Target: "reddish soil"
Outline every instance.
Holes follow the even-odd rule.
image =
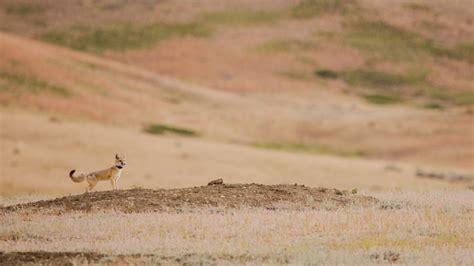
[[[305,208],[314,209],[343,207],[348,205],[367,206],[378,202],[376,198],[353,194],[348,191],[340,191],[336,189],[316,188],[307,187],[303,185],[271,185],[249,184],[220,184],[189,188],[164,190],[138,189],[96,192],[58,198],[51,200],[41,201],[4,207],[0,211],[6,213],[14,211],[43,212],[58,214],[73,211],[82,211],[86,212],[108,210],[114,210],[128,213],[149,212],[159,212],[163,211],[178,212],[200,208],[233,208],[250,207],[263,208],[271,210],[278,209],[301,209]]]

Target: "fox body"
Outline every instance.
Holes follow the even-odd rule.
[[[100,181],[110,180],[114,190],[118,189],[118,181],[121,176],[123,170],[126,165],[124,156],[121,157],[116,154],[115,157],[115,162],[114,166],[106,169],[93,172],[86,174],[81,174],[74,177],[75,170],[70,170],[69,176],[73,182],[77,183],[82,182],[86,180],[88,184],[86,191],[87,192],[91,191],[97,184]]]

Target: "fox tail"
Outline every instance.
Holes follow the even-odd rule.
[[[85,177],[86,176],[82,174],[78,176],[74,176],[74,174],[76,170],[71,170],[69,174],[69,176],[73,182],[74,182],[78,183],[84,181]]]

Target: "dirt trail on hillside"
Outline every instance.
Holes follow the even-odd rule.
[[[156,190],[150,189],[136,189],[87,193],[48,200],[15,205],[2,208],[0,212],[6,213],[17,211],[37,212],[59,214],[72,211],[81,211],[88,212],[108,210],[113,210],[128,213],[151,212],[161,212],[165,211],[174,212],[191,211],[195,208],[235,208],[250,207],[263,208],[271,210],[278,209],[302,209],[306,208],[313,209],[331,209],[350,205],[367,206],[379,202],[375,198],[360,195],[356,195],[356,191],[342,191],[335,189],[313,188],[302,185],[272,185],[250,184],[218,184],[198,187],[167,190],[163,189]]]

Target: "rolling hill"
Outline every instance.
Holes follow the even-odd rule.
[[[125,153],[130,161],[122,186],[182,187],[202,184],[211,178],[224,177],[232,182],[303,183],[314,186],[328,186],[376,188],[427,188],[458,187],[462,185],[415,178],[415,168],[465,173],[473,171],[473,67],[472,12],[440,1],[392,1],[390,9],[376,1],[270,1],[230,1],[216,5],[213,1],[192,2],[152,1],[124,1],[119,6],[113,1],[60,1],[2,1],[0,5],[0,91],[2,196],[35,192],[55,194],[83,190],[71,184],[65,174],[72,168],[85,171],[106,167],[116,152]]]

